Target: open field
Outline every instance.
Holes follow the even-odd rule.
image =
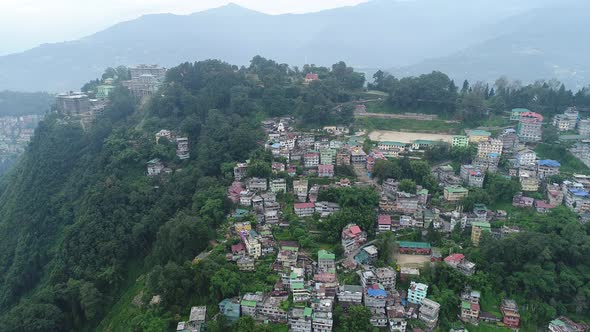
[[[452,143],[452,135],[440,134],[428,133],[408,132],[394,131],[380,130],[376,130],[369,133],[369,138],[374,141],[392,141],[404,143],[411,143],[416,140],[428,140],[437,141],[441,140],[447,143]]]
[[[395,253],[395,257],[396,263],[401,267],[406,267],[419,268],[430,262],[430,255],[412,255]]]
[[[409,131],[412,132],[441,133],[451,134],[459,133],[461,127],[461,123],[452,122],[440,120],[426,120],[422,121],[414,119],[401,118],[393,119],[395,118],[360,117],[356,117],[356,127],[365,129],[369,132],[373,130]]]

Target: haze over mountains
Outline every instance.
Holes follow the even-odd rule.
[[[118,24],[83,39],[63,43],[45,44],[25,52],[0,57],[0,89],[27,91],[43,90],[53,92],[78,89],[85,82],[98,76],[109,66],[156,63],[169,67],[180,62],[217,58],[233,63],[246,65],[253,56],[259,55],[293,65],[313,64],[329,65],[340,59],[361,70],[389,69],[395,74],[418,74],[439,69],[457,80],[493,80],[501,75],[525,81],[558,78],[572,87],[588,84],[589,63],[585,60],[590,47],[584,35],[584,25],[590,15],[586,1],[526,0],[516,2],[508,0],[417,0],[409,1],[375,0],[364,4],[307,14],[268,15],[232,5],[187,15],[157,14]]]

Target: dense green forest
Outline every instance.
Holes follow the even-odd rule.
[[[252,159],[252,172],[268,173],[269,156],[257,149],[264,137],[258,122],[269,116],[295,116],[300,127],[353,123],[353,107],[338,106],[359,97],[365,78],[341,61],[330,68],[306,66],[300,70],[256,56],[248,67],[239,67],[215,60],[182,64],[168,71],[165,85],[143,106],[139,107],[126,89],[118,88],[110,95],[110,105],[88,131],[51,113],[41,122],[28,149],[16,167],[0,180],[0,331],[162,331],[171,329],[191,305],[215,305],[219,300],[245,292],[270,289],[278,277],[267,266],[249,274],[239,273],[236,266],[227,263],[224,255],[230,242],[214,246],[210,243],[221,238],[220,228],[232,206],[224,193],[232,181],[231,166],[237,161]],[[442,267],[424,274],[424,280],[433,283],[433,298],[445,306],[440,319],[444,327],[456,318],[456,296],[467,283],[490,294],[503,292],[525,304],[525,323],[539,327],[558,313],[589,317],[590,281],[590,228],[579,225],[570,211],[560,209],[545,216],[529,213],[513,219],[531,231],[501,240],[484,239],[480,248],[470,248],[466,234],[452,234],[454,241],[468,249],[468,254],[482,269],[470,279]],[[433,108],[432,100],[446,100],[442,112],[480,117],[479,108],[470,109],[466,100],[476,89],[466,84],[461,90],[441,72],[427,78],[398,79],[377,77],[372,87],[391,93],[388,102],[415,108]],[[320,198],[340,203],[342,210],[317,227],[324,241],[337,247],[340,229],[349,222],[356,222],[371,230],[379,195],[371,189],[348,189],[323,190]],[[431,163],[447,152],[428,151],[425,160],[379,161],[373,173],[380,180],[390,177],[403,180],[402,186],[413,192],[418,184],[435,193],[440,191],[430,172]],[[479,195],[490,204],[507,201],[517,188],[512,180],[491,177]],[[175,146],[164,139],[156,145],[154,133],[165,128],[189,137],[191,159],[180,161],[175,154]],[[113,307],[133,287],[141,287],[139,302],[146,303],[156,294],[163,296],[160,307],[127,308]],[[221,319],[210,323],[209,331],[273,331],[273,326],[256,327],[251,319],[243,318],[231,328]],[[366,327],[367,312],[357,309],[354,315],[334,318],[342,332]],[[300,223],[293,221],[284,238],[297,239],[305,249],[319,246]],[[158,178],[146,177],[146,161],[159,157],[174,172]],[[496,99],[509,92],[487,90],[484,104],[505,102],[498,110],[518,103],[517,99]],[[192,261],[196,255],[211,248],[210,257],[193,265]],[[308,72],[317,72],[321,80],[303,84],[303,79]],[[469,159],[474,151],[454,151],[453,159]],[[413,95],[431,82],[434,90],[423,95]],[[587,92],[562,92],[578,101]],[[129,319],[120,322],[110,316],[124,311]],[[408,240],[421,240],[421,233],[408,233]],[[434,237],[427,240],[445,247],[445,240]],[[525,95],[526,87],[511,93]],[[402,97],[401,91],[408,91],[411,97]],[[379,245],[390,246],[385,239]],[[390,264],[390,256],[381,259]],[[472,196],[466,205],[475,203]]]
[[[407,111],[417,111],[425,113],[435,113],[444,118],[452,118],[462,120],[475,125],[486,117],[490,112],[500,114],[510,109],[524,107],[548,116],[563,112],[565,108],[575,106],[585,109],[590,108],[590,87],[586,87],[578,91],[567,90],[564,85],[555,80],[545,81],[538,81],[524,86],[520,81],[510,81],[504,77],[499,78],[491,85],[487,83],[478,82],[472,83],[465,81],[459,86],[445,74],[440,72],[434,72],[414,77],[398,78],[382,71],[377,71],[373,77],[373,82],[367,86],[372,89],[389,93],[386,103],[393,109]]]
[[[0,116],[14,116],[36,114],[43,114],[48,112],[52,103],[54,102],[54,96],[47,93],[40,92],[36,93],[31,93],[8,91],[0,91]]]
[[[84,132],[78,124],[63,122],[54,113],[41,122],[31,143],[21,161],[0,182],[0,331],[77,331],[89,329],[98,324],[138,272],[150,273],[148,287],[177,289],[173,277],[166,277],[166,285],[156,282],[158,274],[182,273],[182,265],[208,246],[208,240],[216,238],[216,229],[229,209],[225,196],[225,189],[231,179],[225,177],[221,165],[247,159],[263,137],[258,124],[259,116],[298,115],[303,124],[346,123],[352,120],[352,111],[332,107],[351,98],[350,89],[362,87],[365,78],[341,62],[330,68],[317,68],[323,80],[306,85],[301,84],[305,73],[257,56],[248,67],[239,68],[219,61],[185,63],[169,70],[166,83],[145,107],[139,110],[126,89],[118,88],[110,97],[110,105],[89,131]],[[173,145],[155,144],[154,134],[165,127],[190,138],[191,159],[184,161],[176,159]],[[207,295],[210,274],[204,274],[202,283],[191,283],[186,296],[165,297],[175,313],[193,297],[190,291],[202,288]],[[176,172],[160,180],[145,176],[146,161],[158,157]],[[143,331],[142,322],[134,328]]]

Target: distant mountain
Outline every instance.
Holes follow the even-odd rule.
[[[571,88],[580,88],[590,84],[590,64],[587,59],[590,52],[590,44],[585,33],[590,15],[590,3],[570,3],[531,11],[506,19],[492,27],[500,35],[450,55],[425,60],[413,65],[390,70],[394,74],[402,76],[419,74],[439,70],[444,72],[457,79],[479,80],[492,82],[499,77],[503,76],[528,82],[540,79],[550,79],[555,78],[565,83]]]
[[[234,5],[230,5],[189,15],[157,14],[118,24],[95,34],[75,41],[42,45],[25,52],[0,57],[0,89],[7,89],[28,91],[45,90],[54,92],[78,89],[83,83],[100,75],[105,67],[143,63],[158,63],[167,67],[179,62],[217,58],[233,63],[246,65],[253,56],[260,55],[282,62],[301,65],[307,63],[330,65],[336,59],[341,59],[359,69],[402,67],[422,62],[430,58],[441,58],[466,49],[477,50],[477,45],[484,41],[502,37],[501,32],[494,28],[500,22],[516,15],[523,15],[558,0],[524,0],[516,2],[511,0],[417,0],[411,1],[376,0],[359,5],[305,14],[268,15]],[[560,24],[570,24],[567,19]],[[567,52],[567,48],[558,51]]]

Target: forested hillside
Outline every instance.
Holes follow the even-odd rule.
[[[298,72],[257,56],[248,68],[240,68],[218,61],[185,63],[169,71],[166,84],[152,100],[142,108],[138,108],[126,89],[118,88],[110,97],[111,103],[88,132],[83,131],[79,124],[69,123],[55,114],[48,116],[40,125],[22,161],[2,180],[0,198],[0,331],[76,331],[94,329],[128,285],[141,273],[165,269],[162,274],[192,258],[208,246],[208,240],[216,238],[216,229],[229,207],[226,202],[225,189],[231,180],[225,176],[225,163],[248,159],[262,138],[258,122],[262,116],[296,114],[307,124],[350,122],[352,110],[334,110],[333,104],[352,98],[347,91],[361,87],[365,78],[341,62],[330,69],[318,68],[322,81],[301,85],[306,72]],[[177,160],[173,144],[156,144],[154,134],[161,129],[170,129],[189,137],[191,160]],[[158,157],[174,171],[162,179],[146,177],[146,161]],[[180,295],[166,299],[184,301],[188,299]],[[185,280],[180,283],[198,287],[191,281]]]

